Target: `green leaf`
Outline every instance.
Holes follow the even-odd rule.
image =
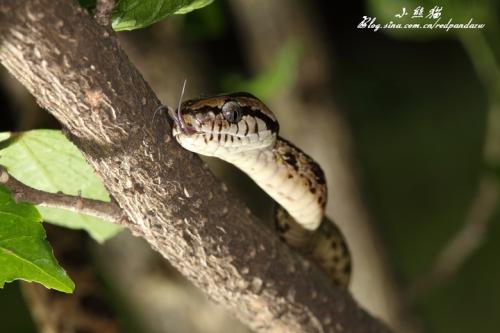
[[[87,198],[109,201],[109,196],[100,179],[96,176],[79,151],[59,130],[34,130],[18,134],[14,134],[9,141],[9,145],[0,149],[0,164],[7,167],[11,175],[25,184],[40,190],[54,193],[59,192],[71,195],[81,195]],[[38,207],[44,221],[74,229],[85,229],[97,242],[102,242],[113,236],[121,230],[120,226],[107,222],[97,218],[60,209]],[[0,133],[0,137],[4,137],[6,133]]]
[[[7,132],[0,132],[0,142],[6,141],[7,140],[11,137],[11,133]]]
[[[213,2],[213,0],[120,0],[116,5],[113,12],[113,18],[112,23],[113,29],[117,31],[128,30],[132,30],[145,27],[157,22],[168,16],[178,14],[185,14],[194,10],[202,8]]]
[[[0,186],[0,289],[7,282],[20,279],[30,282],[37,282],[42,284],[46,287],[68,293],[74,291],[74,283],[58,264],[48,243],[45,239],[46,235],[41,223],[41,216],[33,205],[27,204],[17,204],[11,197],[9,192]]]

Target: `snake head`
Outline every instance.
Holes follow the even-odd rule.
[[[275,116],[262,102],[252,95],[245,93],[234,93],[236,94],[223,95],[207,98],[185,101],[177,112],[170,112],[170,116],[174,121],[173,134],[176,139],[184,148],[203,155],[214,156],[237,153],[273,147],[279,130],[279,126]]]

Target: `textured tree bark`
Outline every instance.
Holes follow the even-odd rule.
[[[35,0],[23,1],[7,0],[0,3],[0,61],[36,97],[37,101],[60,121],[67,133],[102,179],[108,190],[129,218],[128,228],[145,239],[180,271],[215,300],[229,307],[238,318],[258,332],[388,332],[387,328],[360,308],[347,292],[333,286],[324,275],[287,249],[270,231],[263,228],[207,169],[198,157],[181,149],[170,136],[170,128],[165,120],[152,123],[153,112],[160,104],[153,92],[119,47],[113,32],[99,25],[73,1]]]

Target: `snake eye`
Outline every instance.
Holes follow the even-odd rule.
[[[222,113],[224,117],[228,122],[232,123],[236,123],[240,121],[242,117],[242,112],[241,108],[237,102],[233,101],[230,101],[225,103],[222,107]]]

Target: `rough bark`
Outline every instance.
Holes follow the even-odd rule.
[[[167,121],[152,122],[153,112],[160,104],[154,93],[120,48],[112,32],[98,24],[73,1],[36,0],[24,1],[7,0],[0,3],[0,61],[36,98],[39,104],[55,116],[101,178],[108,190],[129,218],[128,228],[145,239],[180,271],[216,301],[229,307],[238,318],[259,332],[388,332],[387,328],[356,305],[349,293],[333,286],[324,275],[291,252],[268,230],[262,227],[206,168],[199,158],[181,149],[170,136]]]

